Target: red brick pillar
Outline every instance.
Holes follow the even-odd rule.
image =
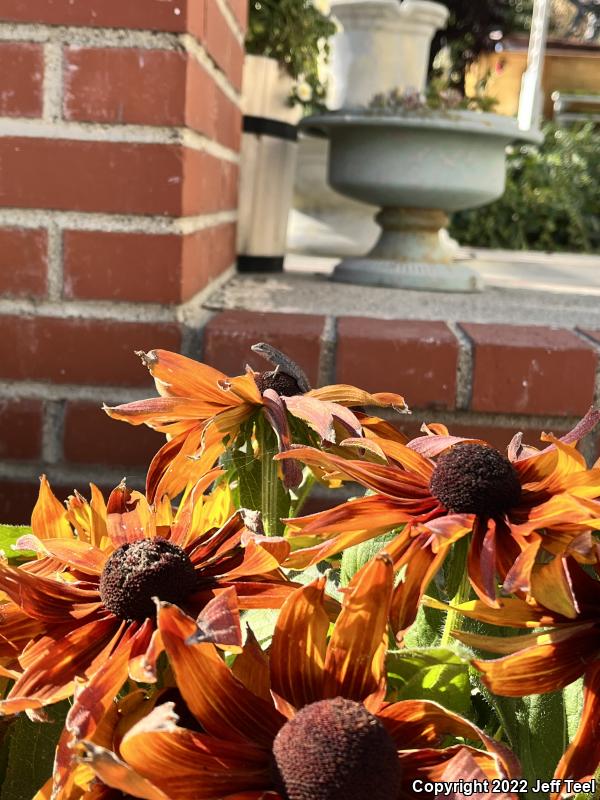
[[[241,116],[239,106],[247,0],[0,0],[0,521],[25,520],[43,470],[59,488],[71,489],[89,478],[109,487],[125,473],[142,478],[147,460],[162,439],[148,430],[128,428],[105,418],[99,406],[148,394],[148,378],[132,351],[155,347],[189,350],[201,312],[202,294],[212,280],[229,272],[235,263],[235,233]]]

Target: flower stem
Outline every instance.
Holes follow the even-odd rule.
[[[278,535],[281,524],[278,513],[278,480],[277,463],[272,459],[277,451],[274,441],[275,437],[270,427],[264,419],[260,418],[257,433],[261,463],[261,508],[263,525],[266,535],[273,536]]]
[[[448,575],[447,585],[456,586],[456,578],[458,578],[458,587],[450,602],[453,607],[469,600],[471,592],[471,587],[467,567],[467,559],[470,537],[465,536],[454,544],[453,556]],[[440,645],[445,646],[449,644],[452,638],[452,630],[461,630],[464,618],[462,614],[454,608],[450,608],[447,613],[442,634]]]
[[[298,515],[307,499],[314,484],[316,479],[313,473],[309,472],[306,476],[298,491],[297,497],[290,509],[289,513],[292,518]]]

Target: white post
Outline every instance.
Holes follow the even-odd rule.
[[[522,81],[518,115],[519,128],[525,132],[539,126],[542,110],[542,81],[551,5],[551,0],[534,0],[532,22],[530,36],[527,68],[523,76]]]

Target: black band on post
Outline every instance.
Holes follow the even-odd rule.
[[[277,256],[271,257],[261,256],[239,255],[237,261],[237,267],[239,272],[283,272],[284,256]]]
[[[277,120],[263,117],[253,116],[243,116],[243,132],[259,135],[263,135],[290,141],[297,141],[298,137],[298,130],[296,126]]]

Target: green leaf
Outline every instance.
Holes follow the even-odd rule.
[[[404,636],[404,645],[408,648],[421,648],[432,647],[440,643],[446,615],[443,611],[427,607],[421,603],[415,621]],[[438,582],[442,577],[439,573],[428,585],[425,594],[439,600],[442,594],[438,586]]]
[[[392,540],[398,535],[402,528],[400,528],[346,549],[343,554],[341,563],[340,578],[340,584],[346,587],[356,572],[369,561]]]
[[[50,721],[46,723],[35,723],[29,720],[25,714],[20,714],[11,728],[8,745],[8,760],[0,800],[31,800],[52,774],[55,751],[58,740],[63,729],[65,719],[70,707],[69,701],[63,701],[46,709]]]
[[[260,413],[240,427],[240,432],[223,462],[228,470],[228,480],[234,480],[237,485],[234,496],[236,506],[260,511],[266,534],[271,535],[282,535],[284,527],[280,520],[288,516],[291,502],[290,496],[279,479],[277,462],[273,461],[273,457],[278,451],[276,434],[265,419],[264,414]],[[260,456],[256,457],[253,452],[251,442],[253,430],[260,447]]]
[[[276,623],[279,615],[279,610],[263,609],[252,609],[254,610],[242,611],[241,616],[242,624],[248,624],[257,640],[263,649],[268,648],[271,642]]]
[[[469,660],[447,648],[427,648],[425,649],[404,649],[388,653],[387,663],[388,675],[388,686],[391,691],[393,701],[412,699],[423,699],[437,702],[446,708],[462,715],[468,715],[471,709],[471,695],[469,675]]]
[[[2,551],[9,562],[15,562],[29,560],[36,557],[36,552],[27,550],[25,551],[20,550],[16,552],[12,547],[20,537],[32,533],[31,527],[27,526],[5,525],[0,525],[0,551]]]
[[[340,590],[340,574],[339,570],[333,569],[328,561],[323,561],[303,570],[287,570],[286,575],[292,581],[303,585],[307,585],[320,578],[326,575],[326,579],[325,593],[341,602],[343,598],[342,592]]]
[[[567,741],[570,743],[574,737],[580,722],[583,706],[583,677],[564,688],[563,692],[563,696],[566,719],[567,733]]]
[[[497,712],[512,749],[522,765],[524,776],[533,787],[538,779],[550,781],[556,767],[565,750],[567,742],[567,725],[562,692],[556,692],[519,698],[494,696],[486,690],[482,690]],[[547,797],[547,794],[522,793],[522,797]]]

